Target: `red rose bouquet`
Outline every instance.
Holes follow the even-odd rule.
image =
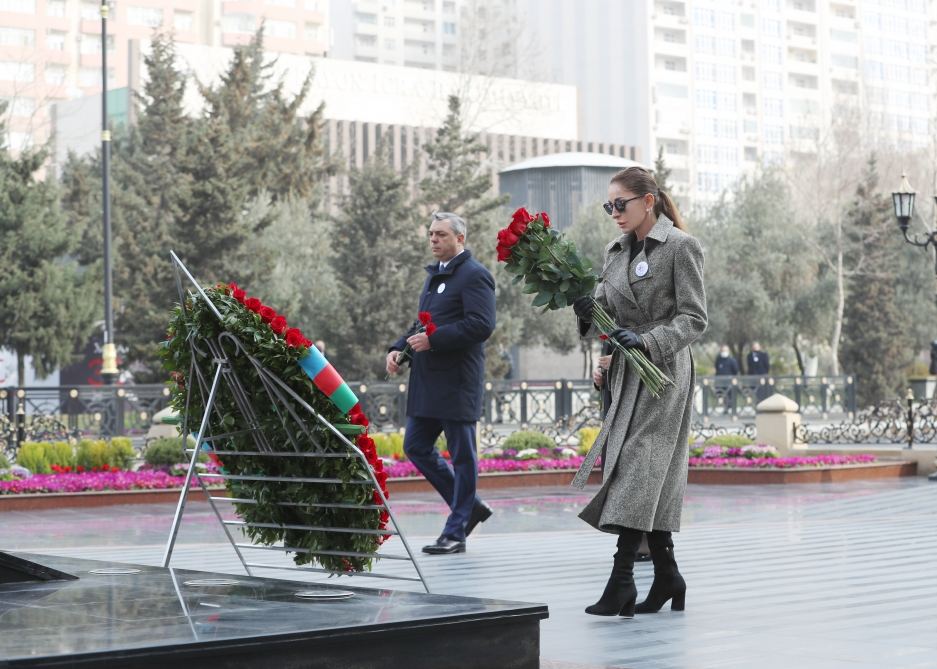
[[[580,257],[575,244],[551,227],[548,215],[543,211],[533,217],[525,208],[519,208],[513,215],[510,224],[498,232],[498,261],[505,262],[507,271],[514,275],[515,283],[524,282],[524,293],[535,294],[531,305],[553,311],[570,305],[579,297],[591,295],[598,281],[589,263]],[[639,348],[627,349],[608,335],[618,328],[609,314],[593,299],[593,321],[604,339],[611,341],[635,370],[653,396],[659,397],[663,387],[673,382],[655,366]]]

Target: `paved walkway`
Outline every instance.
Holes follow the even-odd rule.
[[[551,617],[542,624],[542,665],[545,669],[758,667],[937,668],[937,485],[915,477],[904,480],[785,486],[689,486],[683,531],[676,538],[678,560],[689,586],[685,613],[663,612],[630,620],[587,616],[581,610],[601,593],[610,565],[615,538],[589,530],[575,515],[589,497],[567,488],[508,490],[488,495],[497,514],[475,532],[465,555],[420,557],[431,588],[438,592],[548,603]],[[169,504],[99,509],[0,513],[0,548],[159,564],[173,509]],[[188,508],[173,563],[177,566],[244,573],[206,504],[193,504]],[[430,495],[411,494],[394,501],[394,508],[415,549],[434,538],[441,523],[442,506]],[[650,585],[651,565],[638,563],[635,576],[642,596]]]

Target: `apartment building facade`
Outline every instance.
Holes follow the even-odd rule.
[[[97,0],[0,0],[0,98],[9,103],[6,115],[8,145],[14,149],[43,142],[50,136],[50,106],[58,101],[80,98],[100,92],[102,88],[101,2]],[[273,52],[315,55],[325,55],[328,42],[328,0],[123,0],[111,4],[108,14],[107,31],[108,87],[115,88],[127,86],[131,41],[150,39],[155,31],[171,32],[178,43],[226,46],[246,43],[264,21],[266,47]]]

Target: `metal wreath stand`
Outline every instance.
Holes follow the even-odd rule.
[[[177,505],[163,559],[163,567],[169,567],[193,475],[201,488],[247,574],[253,576],[252,568],[301,571],[417,582],[430,592],[424,576],[383,492],[362,451],[337,428],[298,395],[282,380],[249,354],[236,335],[223,331],[215,340],[189,337],[193,360],[186,386],[186,407],[182,417],[182,436],[187,439],[190,398],[197,391],[205,407],[193,448],[184,449],[190,456],[189,467]],[[387,512],[391,525],[384,529],[375,529],[266,523],[251,523],[241,520],[225,520],[219,510],[218,503],[256,504],[256,500],[213,495],[206,486],[206,479],[212,482],[216,480],[251,481],[310,485],[333,484],[370,486],[379,496],[381,504],[366,504],[307,502],[276,502],[281,506],[374,510]],[[246,456],[268,458],[358,458],[369,475],[369,479],[346,482],[338,478],[317,478],[292,476],[232,475],[224,473],[199,473],[196,468],[200,447],[208,443],[214,453],[225,458]],[[285,545],[266,546],[237,542],[229,527],[255,527],[319,533],[325,532],[398,536],[406,551],[406,555],[377,552],[317,551]],[[249,550],[305,553],[340,557],[370,558],[377,564],[383,560],[411,562],[417,577],[375,572],[341,572],[319,567],[279,565],[248,561],[243,552]],[[287,443],[274,443],[262,431],[245,387],[231,363],[233,358],[246,358],[251,364],[271,404],[278,407],[282,426],[288,438]],[[222,316],[181,260],[170,251],[182,308],[186,310],[182,274],[194,289],[193,298],[202,299],[221,322]],[[229,392],[248,429],[227,433],[222,424],[222,417],[215,403],[218,393]],[[325,452],[311,429],[316,423],[330,431],[346,447],[347,452]],[[248,451],[225,449],[228,439],[250,433],[255,449]],[[195,362],[196,357],[211,359],[215,369],[213,378],[209,381]],[[319,446],[319,450],[301,450],[298,435]]]

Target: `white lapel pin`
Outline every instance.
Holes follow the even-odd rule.
[[[437,293],[439,294],[443,293],[446,287],[446,283],[440,283],[440,284],[437,289]]]
[[[646,261],[642,261],[637,264],[635,268],[635,272],[636,276],[641,277],[645,276],[647,274],[649,267]]]

